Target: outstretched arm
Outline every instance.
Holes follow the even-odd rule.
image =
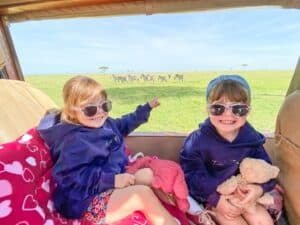
[[[148,121],[149,116],[152,109],[158,107],[160,104],[158,98],[154,98],[144,105],[139,105],[135,111],[131,113],[125,115],[120,118],[116,119],[115,118],[116,126],[123,136],[126,136],[142,124]]]

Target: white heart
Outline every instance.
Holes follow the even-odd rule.
[[[0,218],[6,217],[7,216],[11,213],[12,209],[10,206],[11,201],[10,200],[7,200],[0,202]]]
[[[22,144],[26,144],[28,141],[32,139],[32,136],[28,134],[24,134],[18,142]]]
[[[43,190],[44,189],[46,192],[50,192],[50,187],[49,183],[50,185],[50,180],[46,180],[48,181],[43,182],[41,186]]]
[[[0,188],[1,186],[0,193],[0,198],[3,197],[7,196],[12,194],[12,187],[11,183],[7,180],[0,180]]]
[[[31,157],[27,157],[25,161],[32,166],[36,166],[37,165],[36,160],[35,158],[30,156]]]
[[[54,225],[54,224],[53,220],[48,219],[44,224],[45,225]]]
[[[8,172],[15,174],[22,174],[23,172],[23,167],[21,163],[17,161],[14,161],[10,164],[6,164],[5,166],[5,170]]]
[[[47,204],[47,207],[51,213],[54,211],[54,205],[52,201],[50,199]]]

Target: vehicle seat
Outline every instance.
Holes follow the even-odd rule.
[[[288,218],[291,225],[300,225],[300,137],[300,119],[299,115],[300,109],[300,91],[297,90],[287,96],[282,105],[278,115],[276,126],[275,137],[276,153],[275,157],[279,167],[280,168],[279,181],[282,186],[284,190],[284,202]]]
[[[14,140],[18,137],[26,132],[30,128],[36,126],[46,111],[48,109],[57,107],[57,105],[45,94],[39,90],[33,87],[29,84],[23,81],[0,79],[0,103],[1,107],[0,114],[0,143],[2,143]]]

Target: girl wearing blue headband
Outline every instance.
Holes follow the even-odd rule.
[[[190,194],[196,201],[205,205],[213,211],[218,224],[223,225],[274,225],[273,221],[267,210],[262,205],[256,205],[255,212],[249,212],[241,206],[245,203],[255,202],[264,192],[271,191],[274,187],[276,183],[274,179],[261,185],[251,184],[243,185],[239,185],[236,192],[241,193],[243,198],[239,204],[234,204],[231,200],[234,195],[222,195],[217,192],[217,187],[230,177],[239,173],[239,164],[246,157],[262,159],[270,163],[271,162],[263,146],[265,141],[265,137],[254,129],[247,121],[247,117],[250,111],[250,89],[249,85],[245,79],[238,75],[222,75],[212,80],[208,85],[206,94],[208,117],[200,127],[189,135],[185,142],[180,154],[180,162],[184,171]]]

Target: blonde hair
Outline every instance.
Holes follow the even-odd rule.
[[[227,97],[230,101],[237,102],[241,102],[250,105],[251,97],[250,99],[250,94],[246,88],[238,82],[237,82],[233,80],[224,80],[220,82],[211,90],[211,92],[208,97],[208,103],[211,103],[218,100],[223,96]]]
[[[97,97],[101,97],[107,100],[107,94],[105,90],[102,85],[95,80],[91,78],[84,76],[75,76],[66,82],[63,88],[63,96],[64,106],[62,112],[61,118],[67,122],[78,123],[77,117],[74,108],[85,102],[89,100]]]

